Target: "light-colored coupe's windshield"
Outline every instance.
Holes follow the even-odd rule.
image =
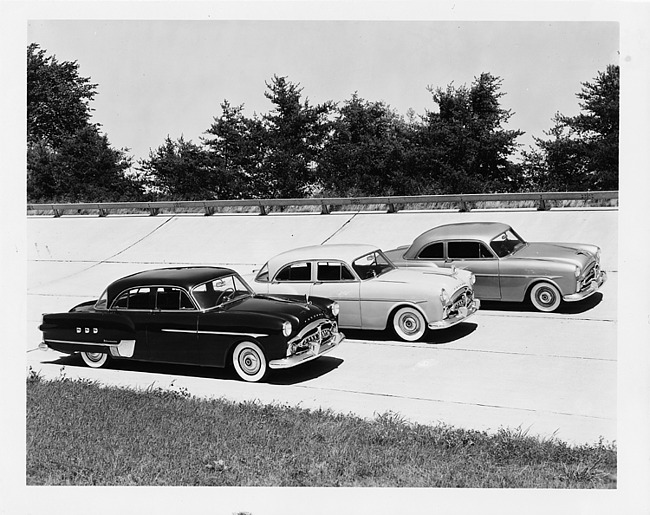
[[[378,250],[362,256],[356,259],[352,264],[353,268],[362,280],[373,278],[385,273],[396,268],[394,264],[380,251]]]
[[[490,243],[490,246],[499,257],[504,257],[508,255],[513,254],[526,245],[526,243],[513,229],[509,229],[494,238]]]
[[[249,286],[237,275],[231,275],[212,280],[192,288],[191,292],[197,303],[202,310],[208,310],[232,301],[243,298],[252,296],[253,293]]]

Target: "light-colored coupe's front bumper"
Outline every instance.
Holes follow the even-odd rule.
[[[300,364],[317,358],[327,353],[340,344],[345,337],[343,333],[339,332],[333,334],[332,339],[328,342],[319,346],[312,346],[309,350],[281,359],[269,361],[269,367],[272,369],[281,369],[290,368]]]
[[[433,322],[428,324],[429,329],[435,330],[447,328],[462,322],[475,313],[479,309],[480,305],[480,299],[474,299],[467,308],[462,308],[458,315],[450,317],[440,321]]]
[[[579,301],[588,297],[594,293],[605,283],[607,279],[607,275],[605,271],[600,271],[600,274],[593,280],[591,282],[588,287],[584,289],[579,292],[572,294],[563,296],[563,300],[567,302],[572,302]]]

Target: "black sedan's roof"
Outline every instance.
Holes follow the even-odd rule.
[[[199,266],[195,267],[188,267],[168,268],[149,270],[135,273],[117,280],[110,284],[107,289],[109,298],[115,298],[113,297],[126,289],[134,288],[140,286],[176,286],[188,289],[196,285],[234,273],[231,269],[220,267]]]

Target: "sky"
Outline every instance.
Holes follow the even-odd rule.
[[[28,39],[61,61],[78,61],[80,74],[99,86],[92,104],[94,122],[100,123],[114,148],[127,148],[135,160],[147,158],[150,150],[162,145],[166,136],[199,142],[202,135],[222,113],[221,104],[225,99],[232,105],[244,105],[246,115],[269,113],[274,107],[264,94],[273,75],[283,76],[302,87],[302,96],[312,105],[332,100],[341,104],[355,93],[369,101],[383,101],[404,116],[410,108],[418,115],[437,108],[427,87],[468,86],[484,71],[501,78],[501,105],[514,113],[506,128],[523,130],[526,134],[517,140],[525,149],[551,127],[555,112],[573,116],[580,111],[577,95],[583,82],[590,82],[610,64],[619,64],[619,23],[612,21],[500,21],[298,20],[34,20],[27,21]]]

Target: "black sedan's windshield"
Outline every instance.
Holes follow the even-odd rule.
[[[526,243],[513,229],[509,229],[494,238],[490,243],[490,246],[499,257],[504,257],[513,254],[526,245]]]
[[[214,308],[234,300],[252,296],[253,293],[249,286],[237,275],[233,274],[206,282],[192,288],[191,292],[201,310],[206,310]]]
[[[376,277],[391,270],[395,269],[395,267],[391,261],[380,251],[376,251],[362,256],[356,259],[352,264],[353,268],[362,280]]]

